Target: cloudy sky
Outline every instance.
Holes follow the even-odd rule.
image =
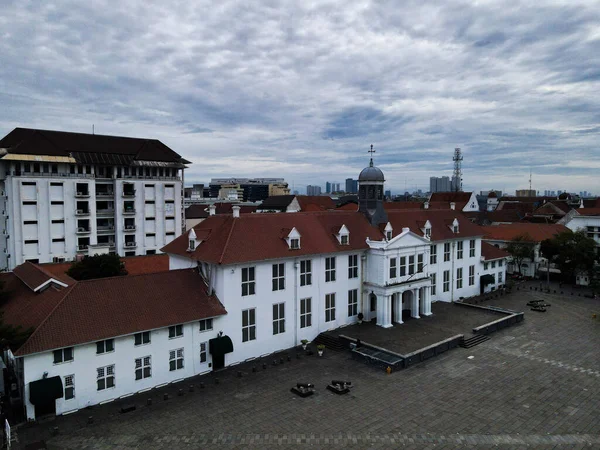
[[[600,1],[442,1],[425,3],[421,1],[239,1],[139,0],[49,1],[3,0],[0,15],[0,135],[18,126],[90,132],[94,123],[97,133],[157,138],[193,162],[185,180],[203,182],[217,176],[282,176],[302,192],[306,185],[355,177],[368,162],[368,147],[375,144],[375,163],[385,171],[388,187],[397,192],[416,187],[428,190],[429,176],[451,175],[453,148],[463,148],[464,187],[469,190],[527,188],[531,169],[534,189],[600,190]]]

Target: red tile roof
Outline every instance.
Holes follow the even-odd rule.
[[[230,264],[305,255],[367,249],[366,238],[381,240],[384,235],[376,228],[371,226],[364,216],[357,212],[335,211],[292,213],[288,214],[270,213],[242,215],[238,218],[227,216],[212,216],[194,227],[198,240],[202,240],[193,252],[188,252],[188,235],[182,235],[161,249],[163,252],[180,255],[202,261],[224,264]],[[281,236],[282,229],[291,229],[295,227],[301,235],[300,249],[290,250],[287,243]],[[332,230],[339,229],[344,224],[350,231],[349,245],[340,245]]]
[[[534,223],[520,222],[522,223],[502,224],[483,227],[485,234],[484,239],[488,240],[503,241],[510,241],[519,236],[524,235],[528,236],[531,242],[540,242],[546,239],[550,239],[561,232],[570,231],[566,226],[558,224],[550,224]]]
[[[393,202],[384,202],[384,209],[387,211],[393,210],[422,209],[424,205],[423,202],[415,201],[397,201]]]
[[[15,353],[19,356],[50,350],[178,324],[226,314],[224,307],[216,297],[207,295],[206,290],[197,272],[191,268],[150,274],[108,278],[78,282],[70,288],[62,291],[61,299],[46,316],[25,344]],[[20,298],[13,303],[22,303]]]
[[[580,215],[585,216],[596,216],[600,215],[600,207],[589,207],[587,208],[581,208],[577,209],[577,211]]]
[[[508,252],[493,245],[486,242],[482,242],[481,253],[483,257],[486,261],[509,257],[510,255]]]
[[[66,284],[69,285],[71,279],[65,275],[55,275],[45,270],[41,267],[30,262],[25,262],[13,270],[14,275],[18,278],[28,287],[33,291],[38,289],[48,281],[53,279]]]
[[[315,211],[322,210],[320,211],[335,209],[335,203],[331,197],[327,196],[311,196],[297,195],[296,198],[300,205],[301,211],[306,211],[310,210]]]
[[[467,237],[482,236],[485,234],[483,228],[471,222],[461,211],[445,210],[433,210],[423,210],[387,211],[388,219],[393,228],[393,237],[401,233],[403,227],[408,227],[412,231],[420,236],[423,236],[422,226],[428,219],[431,224],[431,239],[434,241],[463,238]],[[459,225],[459,233],[455,234],[451,229],[451,225],[455,217],[458,221]]]
[[[358,205],[359,204],[350,202],[337,207],[337,210],[348,211],[358,211]]]
[[[454,202],[456,210],[462,210],[466,206],[470,199],[472,194],[471,192],[435,192],[437,193],[432,193],[429,199],[430,203],[430,208],[432,208],[432,204],[436,204],[436,208],[449,208],[450,202]]]
[[[185,218],[188,219],[204,218],[209,217],[209,204],[194,204],[185,209]],[[232,203],[225,202],[223,203],[214,203],[215,207],[215,214],[232,214],[232,207],[236,204]],[[240,214],[254,213],[257,209],[257,206],[253,205],[237,205],[240,206]]]
[[[125,268],[129,275],[134,275],[159,272],[169,270],[169,260],[168,255],[162,254],[157,254],[153,255],[144,255],[138,256],[122,257],[121,260],[124,264]],[[66,273],[73,263],[71,262],[67,262],[63,263],[51,263],[36,265],[52,275],[53,276],[59,276],[63,280],[67,279],[73,282],[76,281],[66,275]]]

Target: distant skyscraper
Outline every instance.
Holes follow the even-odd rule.
[[[340,190],[340,183],[334,183],[331,185],[335,186],[334,192],[340,192],[341,188]]]
[[[331,193],[332,191],[332,184],[330,182],[326,182],[325,187],[325,192],[327,193]]]
[[[322,195],[321,194],[321,186],[308,185],[307,188],[307,195],[312,196]]]
[[[387,199],[391,199],[391,190],[386,190],[385,192],[385,196]]]
[[[434,193],[435,192],[448,192],[452,191],[452,185],[449,177],[444,176],[442,177],[430,177],[430,192]]]
[[[345,184],[345,192],[348,193],[354,194],[358,193],[358,180],[355,180],[351,178],[347,178]]]

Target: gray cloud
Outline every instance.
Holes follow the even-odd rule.
[[[372,142],[377,147],[376,162],[385,171],[389,188],[396,192],[415,187],[427,188],[429,175],[450,175],[453,147],[463,147],[465,188],[525,188],[531,168],[536,189],[600,190],[595,174],[600,165],[600,69],[600,10],[595,1],[567,2],[428,2],[364,2],[357,4],[335,0],[320,2],[271,1],[256,3],[163,1],[33,2],[5,1],[0,19],[0,100],[3,106],[0,133],[5,134],[17,125],[89,132],[93,123],[100,133],[157,137],[193,162],[185,180],[205,181],[214,176],[284,176],[297,187],[356,176],[368,160],[367,149]]]

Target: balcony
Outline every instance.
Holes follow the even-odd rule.
[[[89,192],[76,192],[75,197],[78,198],[89,198],[90,196]]]
[[[97,229],[97,233],[100,234],[114,234],[115,230],[115,227],[113,226],[98,226]]]
[[[123,198],[131,198],[135,197],[136,193],[136,191],[134,190],[123,190],[122,195]]]
[[[115,210],[113,209],[98,209],[96,212],[97,216],[114,216]]]
[[[110,198],[114,197],[114,191],[96,191],[96,197],[99,198]]]
[[[92,231],[88,228],[82,227],[78,227],[76,233],[79,235],[88,234]]]
[[[123,214],[126,215],[131,215],[136,213],[136,212],[135,208],[126,208],[123,210]]]
[[[128,249],[132,248],[136,248],[137,246],[136,242],[134,241],[127,241],[125,242],[124,243],[124,248]]]
[[[90,212],[89,210],[79,209],[77,210],[76,211],[76,216],[87,216],[91,213]]]
[[[135,232],[136,230],[136,226],[134,225],[125,225],[124,230],[126,232]]]
[[[82,252],[87,251],[87,250],[89,246],[88,244],[82,244],[77,246],[77,251]]]

